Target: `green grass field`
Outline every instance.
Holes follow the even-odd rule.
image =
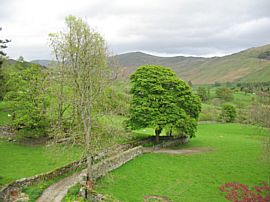
[[[68,147],[62,148],[54,146],[53,147],[37,146],[26,146],[14,143],[10,143],[0,140],[0,186],[1,186],[14,180],[35,175],[40,173],[47,172],[71,162],[80,158],[82,153],[82,148],[76,147]]]
[[[265,136],[270,135],[269,131],[263,131],[251,126],[247,126],[236,124],[205,124],[198,127],[197,137],[191,140],[189,144],[180,147],[176,149],[198,147],[206,147],[213,151],[199,154],[185,155],[153,154],[147,154],[140,156],[112,172],[99,180],[96,189],[100,192],[108,194],[121,201],[135,202],[143,201],[144,196],[149,195],[156,195],[165,196],[176,202],[181,201],[189,202],[200,201],[225,201],[224,196],[219,190],[219,186],[227,182],[239,182],[251,185],[257,185],[260,181],[265,181],[269,183],[270,170],[263,158],[262,141]]]

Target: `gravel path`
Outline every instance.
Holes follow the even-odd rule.
[[[61,202],[61,201],[67,193],[68,189],[77,183],[80,182],[80,175],[82,174],[86,174],[86,169],[67,177],[48,187],[37,200],[37,202]]]

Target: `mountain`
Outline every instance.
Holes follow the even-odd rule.
[[[9,59],[7,60],[8,64],[13,65],[18,64],[22,67],[28,67],[34,64],[39,66],[43,68],[47,68],[47,66],[37,63],[30,61],[32,62],[24,61],[26,60],[21,61],[13,59]]]
[[[33,61],[29,61],[32,63],[42,65],[40,66],[51,67],[53,66],[57,63],[55,61],[49,60],[31,60]]]
[[[110,58],[109,63],[112,62],[118,66],[119,76],[125,79],[139,66],[147,64],[161,65],[169,67],[175,71],[179,77],[187,81],[191,81],[195,84],[209,84],[217,82],[223,83],[228,82],[251,82],[270,81],[270,44],[264,46],[252,48],[233,54],[221,57],[203,58],[205,57],[186,57],[182,56],[170,57],[161,57],[139,52],[133,52],[117,55]],[[34,60],[30,62],[47,67],[54,66],[56,62],[48,60]]]
[[[270,45],[266,45],[260,47],[252,48],[230,55],[219,57],[206,58],[200,57],[186,57],[182,56],[170,57],[160,57],[147,54],[140,52],[135,52],[118,55],[115,58],[121,68],[121,75],[126,78],[131,73],[140,65],[149,64],[161,65],[169,67],[175,71],[181,78],[187,81],[190,80],[194,83],[199,84],[203,84],[219,82],[221,83],[228,82],[247,82],[270,81]]]

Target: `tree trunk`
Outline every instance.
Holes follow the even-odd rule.
[[[172,139],[172,128],[171,126],[169,133],[170,138]]]
[[[156,133],[155,140],[157,144],[159,141],[159,136],[162,130],[160,127],[159,127],[155,129],[155,135]]]
[[[88,189],[92,189],[93,185],[92,166],[92,157],[91,139],[91,116],[90,107],[85,104],[85,103],[83,104],[87,106],[82,107],[84,108],[82,115],[82,119],[84,125],[85,139],[85,148],[86,158],[87,170],[86,183],[85,198],[88,198]]]

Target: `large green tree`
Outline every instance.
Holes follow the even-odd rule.
[[[5,99],[11,103],[12,119],[12,123],[14,127],[21,129],[31,130],[36,132],[33,136],[44,135],[49,123],[48,119],[47,108],[49,104],[47,76],[47,72],[36,65],[29,66],[30,67],[10,73],[9,78],[7,82],[9,88],[9,92],[5,95]]]
[[[164,128],[174,128],[178,129],[182,128],[185,135],[194,136],[195,129],[191,130],[187,128],[196,128],[196,124],[187,125],[182,123],[196,123],[201,108],[200,103],[200,99],[192,93],[191,88],[183,81],[179,79],[173,71],[168,68],[162,66],[146,65],[138,68],[135,73],[131,75],[131,80],[132,86],[131,90],[132,98],[129,119],[126,123],[133,129],[150,127],[155,129],[156,139],[157,143],[159,140],[159,136]]]

